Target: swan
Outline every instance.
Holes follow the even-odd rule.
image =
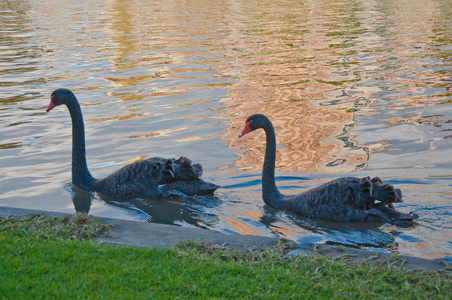
[[[262,196],[265,204],[273,208],[287,210],[303,216],[333,221],[376,221],[394,223],[409,221],[418,218],[417,214],[410,213],[408,214],[397,211],[391,204],[401,202],[402,195],[400,189],[395,189],[392,185],[384,184],[380,178],[376,177],[372,179],[368,177],[360,178],[351,177],[339,178],[326,183],[299,194],[289,195],[284,195],[279,192],[275,182],[275,167],[276,145],[274,128],[270,120],[262,114],[255,114],[248,117],[244,129],[240,134],[239,138],[257,129],[264,129],[266,136],[266,147],[262,175]]]
[[[83,117],[79,103],[73,92],[68,89],[61,88],[52,92],[51,100],[46,112],[48,112],[57,106],[65,104],[69,110],[72,121],[72,181],[74,185],[84,190],[92,192],[98,192],[117,199],[126,199],[142,197],[147,198],[165,198],[176,195],[183,196],[188,196],[212,194],[220,186],[200,179],[203,170],[201,164],[192,164],[191,160],[183,156],[178,159],[155,157],[128,164],[112,174],[102,179],[95,179],[89,171],[86,160],[85,137]]]

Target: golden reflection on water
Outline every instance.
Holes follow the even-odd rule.
[[[146,138],[150,138],[158,136],[162,136],[171,134],[173,132],[183,130],[187,128],[173,128],[175,129],[162,130],[150,133],[141,134],[130,136],[123,137],[127,139],[134,138],[141,138],[145,137]]]
[[[221,166],[220,170],[230,167],[261,169],[266,141],[263,132],[248,135],[242,139],[236,139],[248,116],[255,113],[263,113],[271,119],[275,127],[278,145],[282,146],[277,151],[276,167],[280,170],[310,172],[345,173],[365,168],[372,151],[397,151],[386,140],[368,145],[359,145],[350,134],[350,129],[357,125],[357,113],[364,115],[379,114],[371,106],[379,98],[398,101],[387,105],[388,110],[403,106],[422,106],[434,104],[451,95],[443,86],[450,86],[449,75],[424,68],[430,56],[435,60],[435,53],[431,53],[430,46],[443,37],[435,32],[430,18],[439,12],[439,4],[426,7],[419,1],[398,1],[387,5],[376,1],[323,2],[313,1],[296,2],[286,1],[256,3],[252,2],[235,3],[234,9],[239,10],[239,16],[232,21],[235,34],[230,36],[237,67],[240,71],[237,82],[227,87],[228,97],[224,102],[227,108],[225,113],[230,119],[230,124],[223,138],[232,149],[248,149],[236,155],[240,158],[229,166]],[[389,95],[385,98],[376,94],[383,91]],[[379,120],[390,123],[390,119]],[[415,14],[416,22],[411,21]]]
[[[108,25],[111,41],[116,46],[116,52],[113,62],[117,70],[131,69],[131,64],[137,67],[148,67],[153,74],[137,76],[127,76],[119,78],[106,78],[119,87],[130,87],[145,83],[149,87],[142,87],[148,92],[142,97],[153,97],[186,94],[196,85],[162,87],[154,83],[156,79],[173,79],[202,78],[202,72],[210,72],[214,69],[221,68],[221,62],[226,60],[225,56],[217,51],[222,47],[215,42],[223,37],[222,22],[227,11],[221,8],[225,5],[224,1],[216,1],[215,8],[206,1],[189,1],[185,2],[169,1],[153,1],[152,4],[133,1],[113,1],[109,10],[101,17],[109,20]],[[121,100],[136,100],[138,96],[128,93],[114,95]],[[215,32],[211,31],[213,26],[217,29]],[[180,15],[174,13],[180,10]]]

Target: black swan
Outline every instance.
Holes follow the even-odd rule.
[[[193,164],[188,158],[170,159],[155,157],[132,163],[123,167],[114,173],[103,179],[95,179],[89,172],[86,160],[85,137],[83,117],[79,103],[74,94],[69,89],[57,89],[51,95],[51,101],[46,111],[47,113],[56,106],[65,104],[69,110],[72,121],[72,181],[75,186],[87,191],[98,192],[114,198],[127,199],[140,197],[149,198],[166,198],[173,195],[188,196],[212,194],[219,186],[215,184],[204,181],[200,178],[202,174],[202,166],[198,164]]]
[[[239,137],[260,128],[264,129],[266,136],[266,148],[262,176],[262,196],[265,204],[273,208],[291,211],[303,216],[335,221],[379,221],[391,223],[406,222],[418,218],[418,215],[413,213],[405,214],[394,209],[392,203],[401,202],[401,191],[388,184],[383,185],[382,179],[375,177],[371,180],[369,177],[361,178],[346,177],[333,180],[305,192],[293,195],[284,195],[280,193],[275,183],[275,167],[276,145],[274,128],[271,122],[266,116],[259,114],[254,114],[247,119],[245,127]]]

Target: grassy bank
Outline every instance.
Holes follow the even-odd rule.
[[[241,253],[205,243],[183,243],[172,249],[146,249],[121,246],[103,246],[89,240],[94,234],[108,234],[108,227],[84,215],[59,218],[40,216],[22,218],[0,218],[0,299],[50,298],[79,298],[83,299],[136,298],[156,299],[179,298],[209,299],[214,298],[269,298],[273,299],[308,298],[358,298],[381,299],[385,298],[402,299],[448,299],[452,298],[450,274],[436,272],[408,272],[400,268],[390,268],[391,262],[351,264],[345,259],[333,259],[325,256],[282,258],[286,245],[278,245],[271,249],[254,252]]]

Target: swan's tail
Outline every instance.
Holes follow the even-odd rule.
[[[203,170],[201,164],[192,164],[192,161],[186,157],[181,156],[179,159],[168,159],[166,162],[165,168],[163,172],[165,180],[165,188],[167,191],[176,190],[181,192],[188,196],[213,194],[214,191],[220,187],[215,184],[203,181],[201,178]]]
[[[176,169],[175,180],[190,180],[199,179],[202,175],[203,170],[201,165],[199,164],[192,164],[191,160],[186,157],[181,156],[180,158],[176,160],[172,159],[171,160]]]
[[[366,202],[366,206],[368,210],[368,220],[372,219],[382,221],[389,221],[393,223],[411,221],[418,218],[419,216],[411,212],[407,214],[396,210],[392,204],[402,202],[402,194],[400,189],[397,189],[393,186],[389,184],[383,184],[382,180],[378,177],[371,178],[367,177],[362,179],[362,183],[368,195]]]
[[[400,189],[395,189],[393,185],[387,184],[383,184],[382,180],[378,177],[375,177],[370,180],[371,184],[371,189],[370,198],[374,200],[374,201],[378,201],[385,204],[389,204],[393,203],[402,202],[402,194]],[[369,182],[369,176],[363,179]]]

